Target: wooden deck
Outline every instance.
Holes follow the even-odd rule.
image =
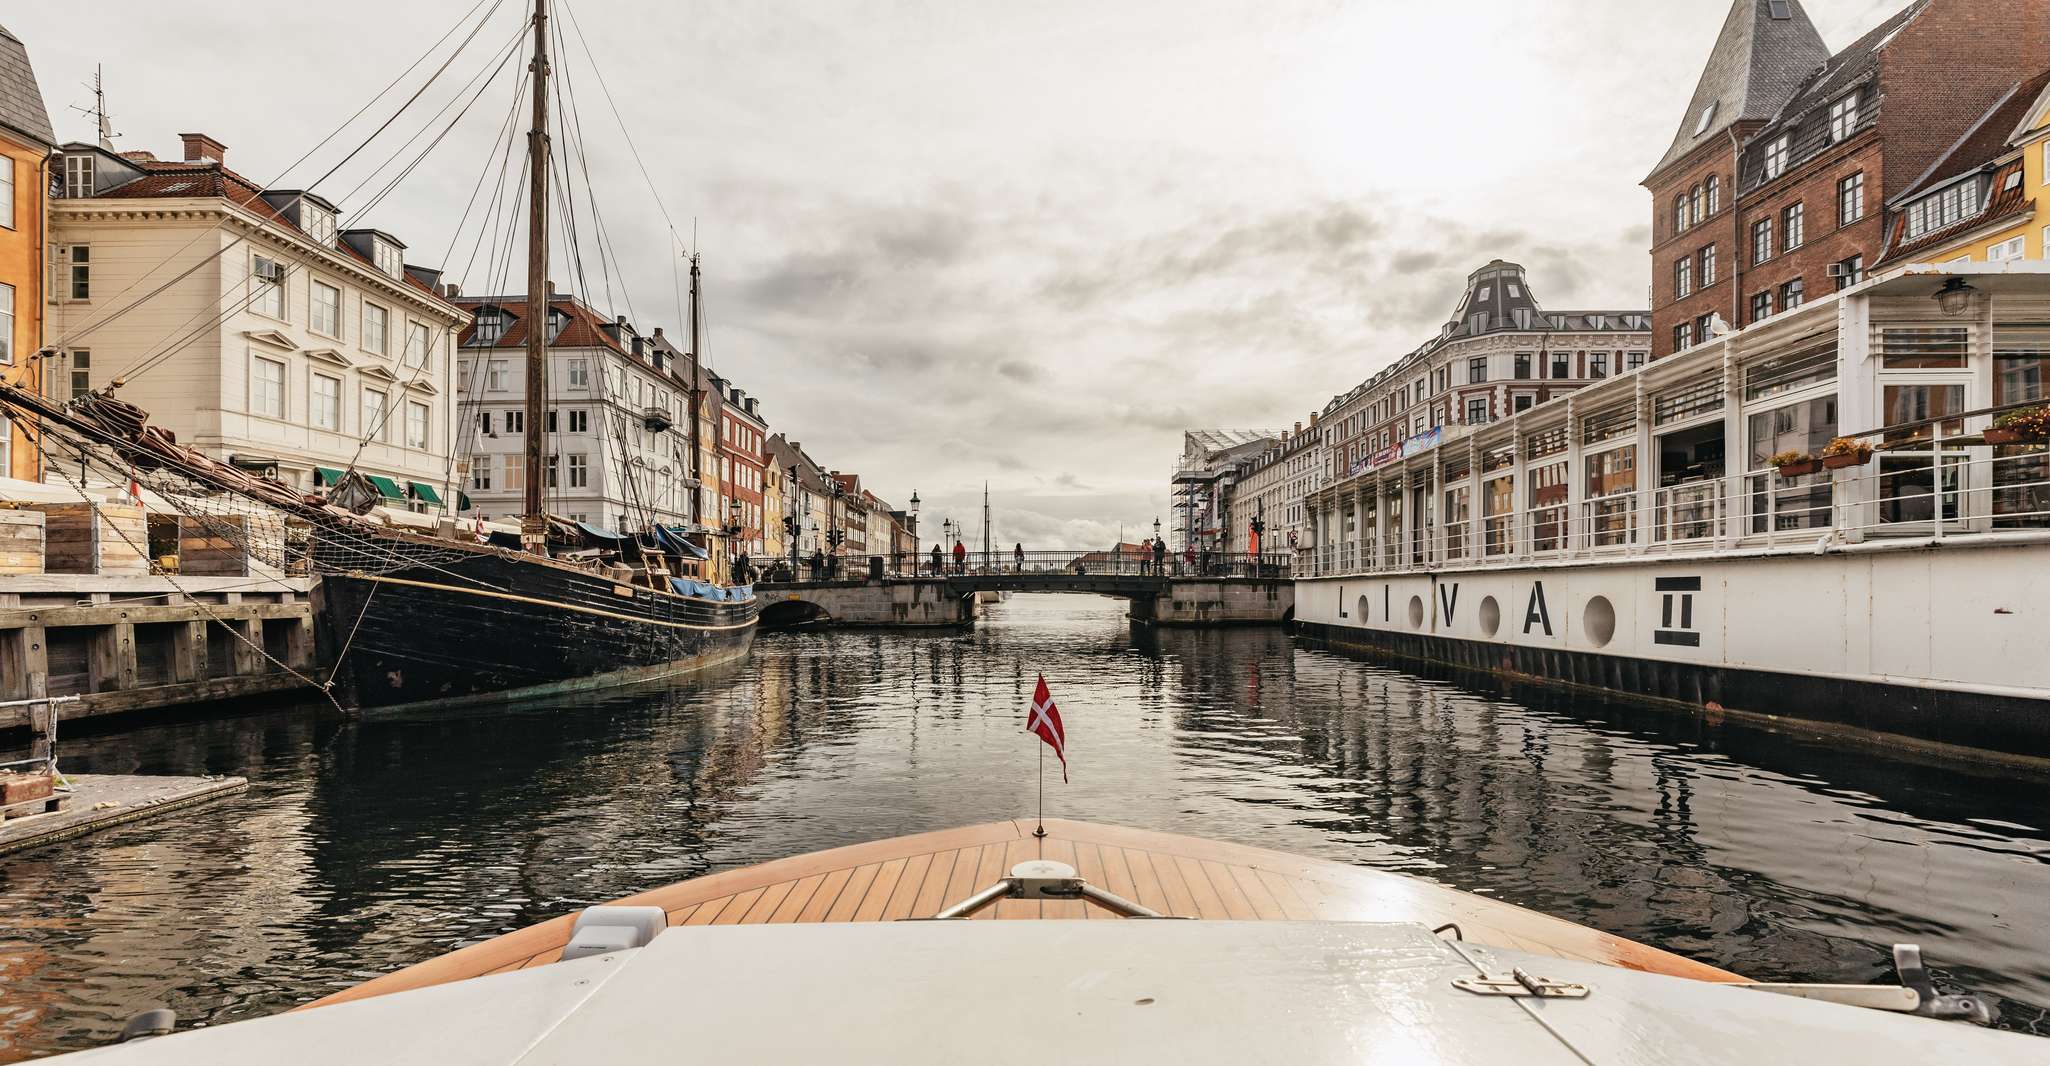
[[[1727,971],[1496,900],[1457,891],[1407,876],[1228,843],[1092,823],[1047,819],[1043,856],[1072,865],[1088,881],[1168,915],[1213,920],[1315,920],[1415,922],[1434,927],[1457,922],[1466,941],[1709,981],[1742,980]],[[868,922],[930,916],[1000,879],[1018,862],[1042,856],[1029,821],[1006,821],[871,842],[720,872],[617,900],[619,904],[661,906],[672,926],[823,922]],[[316,1001],[318,1006],[556,962],[576,916],[572,913],[408,967]],[[1079,902],[1004,901],[973,919],[1121,919]]]

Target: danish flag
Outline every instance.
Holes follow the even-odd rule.
[[[1038,679],[1028,722],[1028,731],[1038,735],[1045,743],[1053,748],[1061,762],[1064,784],[1068,781],[1065,757],[1065,731],[1060,714],[1042,673]]]

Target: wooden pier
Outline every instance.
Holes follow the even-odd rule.
[[[241,777],[150,776],[133,775],[67,775],[71,791],[54,793],[47,804],[57,809],[29,814],[13,813],[0,823],[0,855],[69,839],[141,819],[159,816],[246,791],[249,782]]]

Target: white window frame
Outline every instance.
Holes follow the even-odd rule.
[[[403,277],[402,255],[397,247],[381,239],[372,237],[373,261],[378,270],[395,279]]]
[[[54,303],[88,303],[91,298],[91,247],[90,243],[65,242],[49,244],[51,267],[49,283],[49,298]],[[86,296],[76,295],[76,287],[83,280]]]
[[[5,189],[0,194],[0,208],[4,208],[4,214],[0,214],[0,226],[10,230],[17,229],[16,183],[15,178],[15,160],[5,157],[4,165],[0,165],[0,189]],[[0,464],[0,474],[4,474],[6,467]]]
[[[588,455],[584,453],[568,453],[566,467],[568,488],[588,488],[589,464]]]
[[[588,411],[580,408],[568,410],[568,432],[575,433],[584,433],[589,431]]]
[[[431,369],[433,338],[433,327],[408,317],[406,321],[406,345],[403,358],[404,365],[424,369]],[[417,337],[421,341],[416,354],[414,342]]]
[[[284,361],[251,353],[251,364],[249,374],[249,401],[247,405],[250,414],[280,420],[288,418],[289,364]],[[275,367],[278,373],[273,396],[269,387],[272,383],[261,377],[260,370],[265,367]],[[260,385],[265,386],[265,394],[260,397],[258,390]]]
[[[1784,133],[1767,145],[1764,160],[1764,176],[1766,180],[1775,179],[1785,173],[1789,163],[1790,135]]]
[[[362,388],[359,398],[359,417],[363,422],[359,434],[366,440],[385,440],[389,431],[388,407],[390,400],[388,392],[366,386]]]
[[[490,359],[485,361],[486,378],[485,392],[504,392],[508,390],[509,361],[502,359]]]
[[[2018,235],[1988,247],[1987,262],[1994,262],[2025,258],[2025,237]]]
[[[66,198],[87,198],[93,195],[95,175],[95,158],[87,153],[66,154],[64,167],[65,179],[64,188]]]
[[[250,274],[251,296],[247,309],[281,322],[288,322],[287,286],[289,274],[282,261],[260,254],[252,253],[249,266]],[[274,282],[261,279],[258,273],[258,263],[271,263],[280,269],[280,279]]]
[[[362,303],[359,343],[363,350],[389,358],[389,338],[391,315],[390,308],[365,299]],[[372,327],[370,320],[373,310],[381,317],[376,328]]]
[[[575,390],[587,390],[590,386],[589,363],[586,358],[572,358],[567,361],[567,374],[568,388]]]
[[[317,372],[309,374],[308,409],[309,423],[316,428],[336,432],[342,431],[342,407],[343,385],[341,378],[337,376]],[[331,417],[323,419],[319,385],[324,382],[333,385]]]
[[[0,365],[14,365],[14,337],[16,322],[16,288],[12,284],[0,283]],[[7,468],[0,464],[0,476],[7,476]]]
[[[407,400],[406,417],[406,443],[408,447],[419,449],[427,449],[431,435],[431,409],[428,404],[414,400]]]
[[[1831,103],[1828,111],[1829,137],[1831,143],[1837,143],[1847,139],[1858,124],[1859,118],[1858,91],[1854,89]]]
[[[491,453],[479,453],[471,457],[470,466],[470,481],[469,488],[474,491],[492,491],[493,457]]]
[[[334,245],[337,237],[338,223],[334,214],[302,196],[299,213],[300,229],[317,244],[329,247]]]
[[[341,339],[341,327],[342,287],[311,276],[308,287],[308,316],[307,327],[311,332],[334,339]],[[332,305],[324,308],[321,298],[323,290],[333,294]],[[324,323],[322,313],[323,309],[328,311]]]

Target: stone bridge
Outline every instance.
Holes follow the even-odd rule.
[[[971,572],[869,579],[756,583],[755,590],[762,602],[762,621],[766,629],[805,625],[911,627],[972,625],[978,616],[981,594],[1008,592],[1045,592],[1102,595],[1127,599],[1133,621],[1170,626],[1205,626],[1247,624],[1283,624],[1293,620],[1294,590],[1292,580],[1285,576],[1159,576],[1134,573],[1090,573],[1086,567],[1081,571]]]

